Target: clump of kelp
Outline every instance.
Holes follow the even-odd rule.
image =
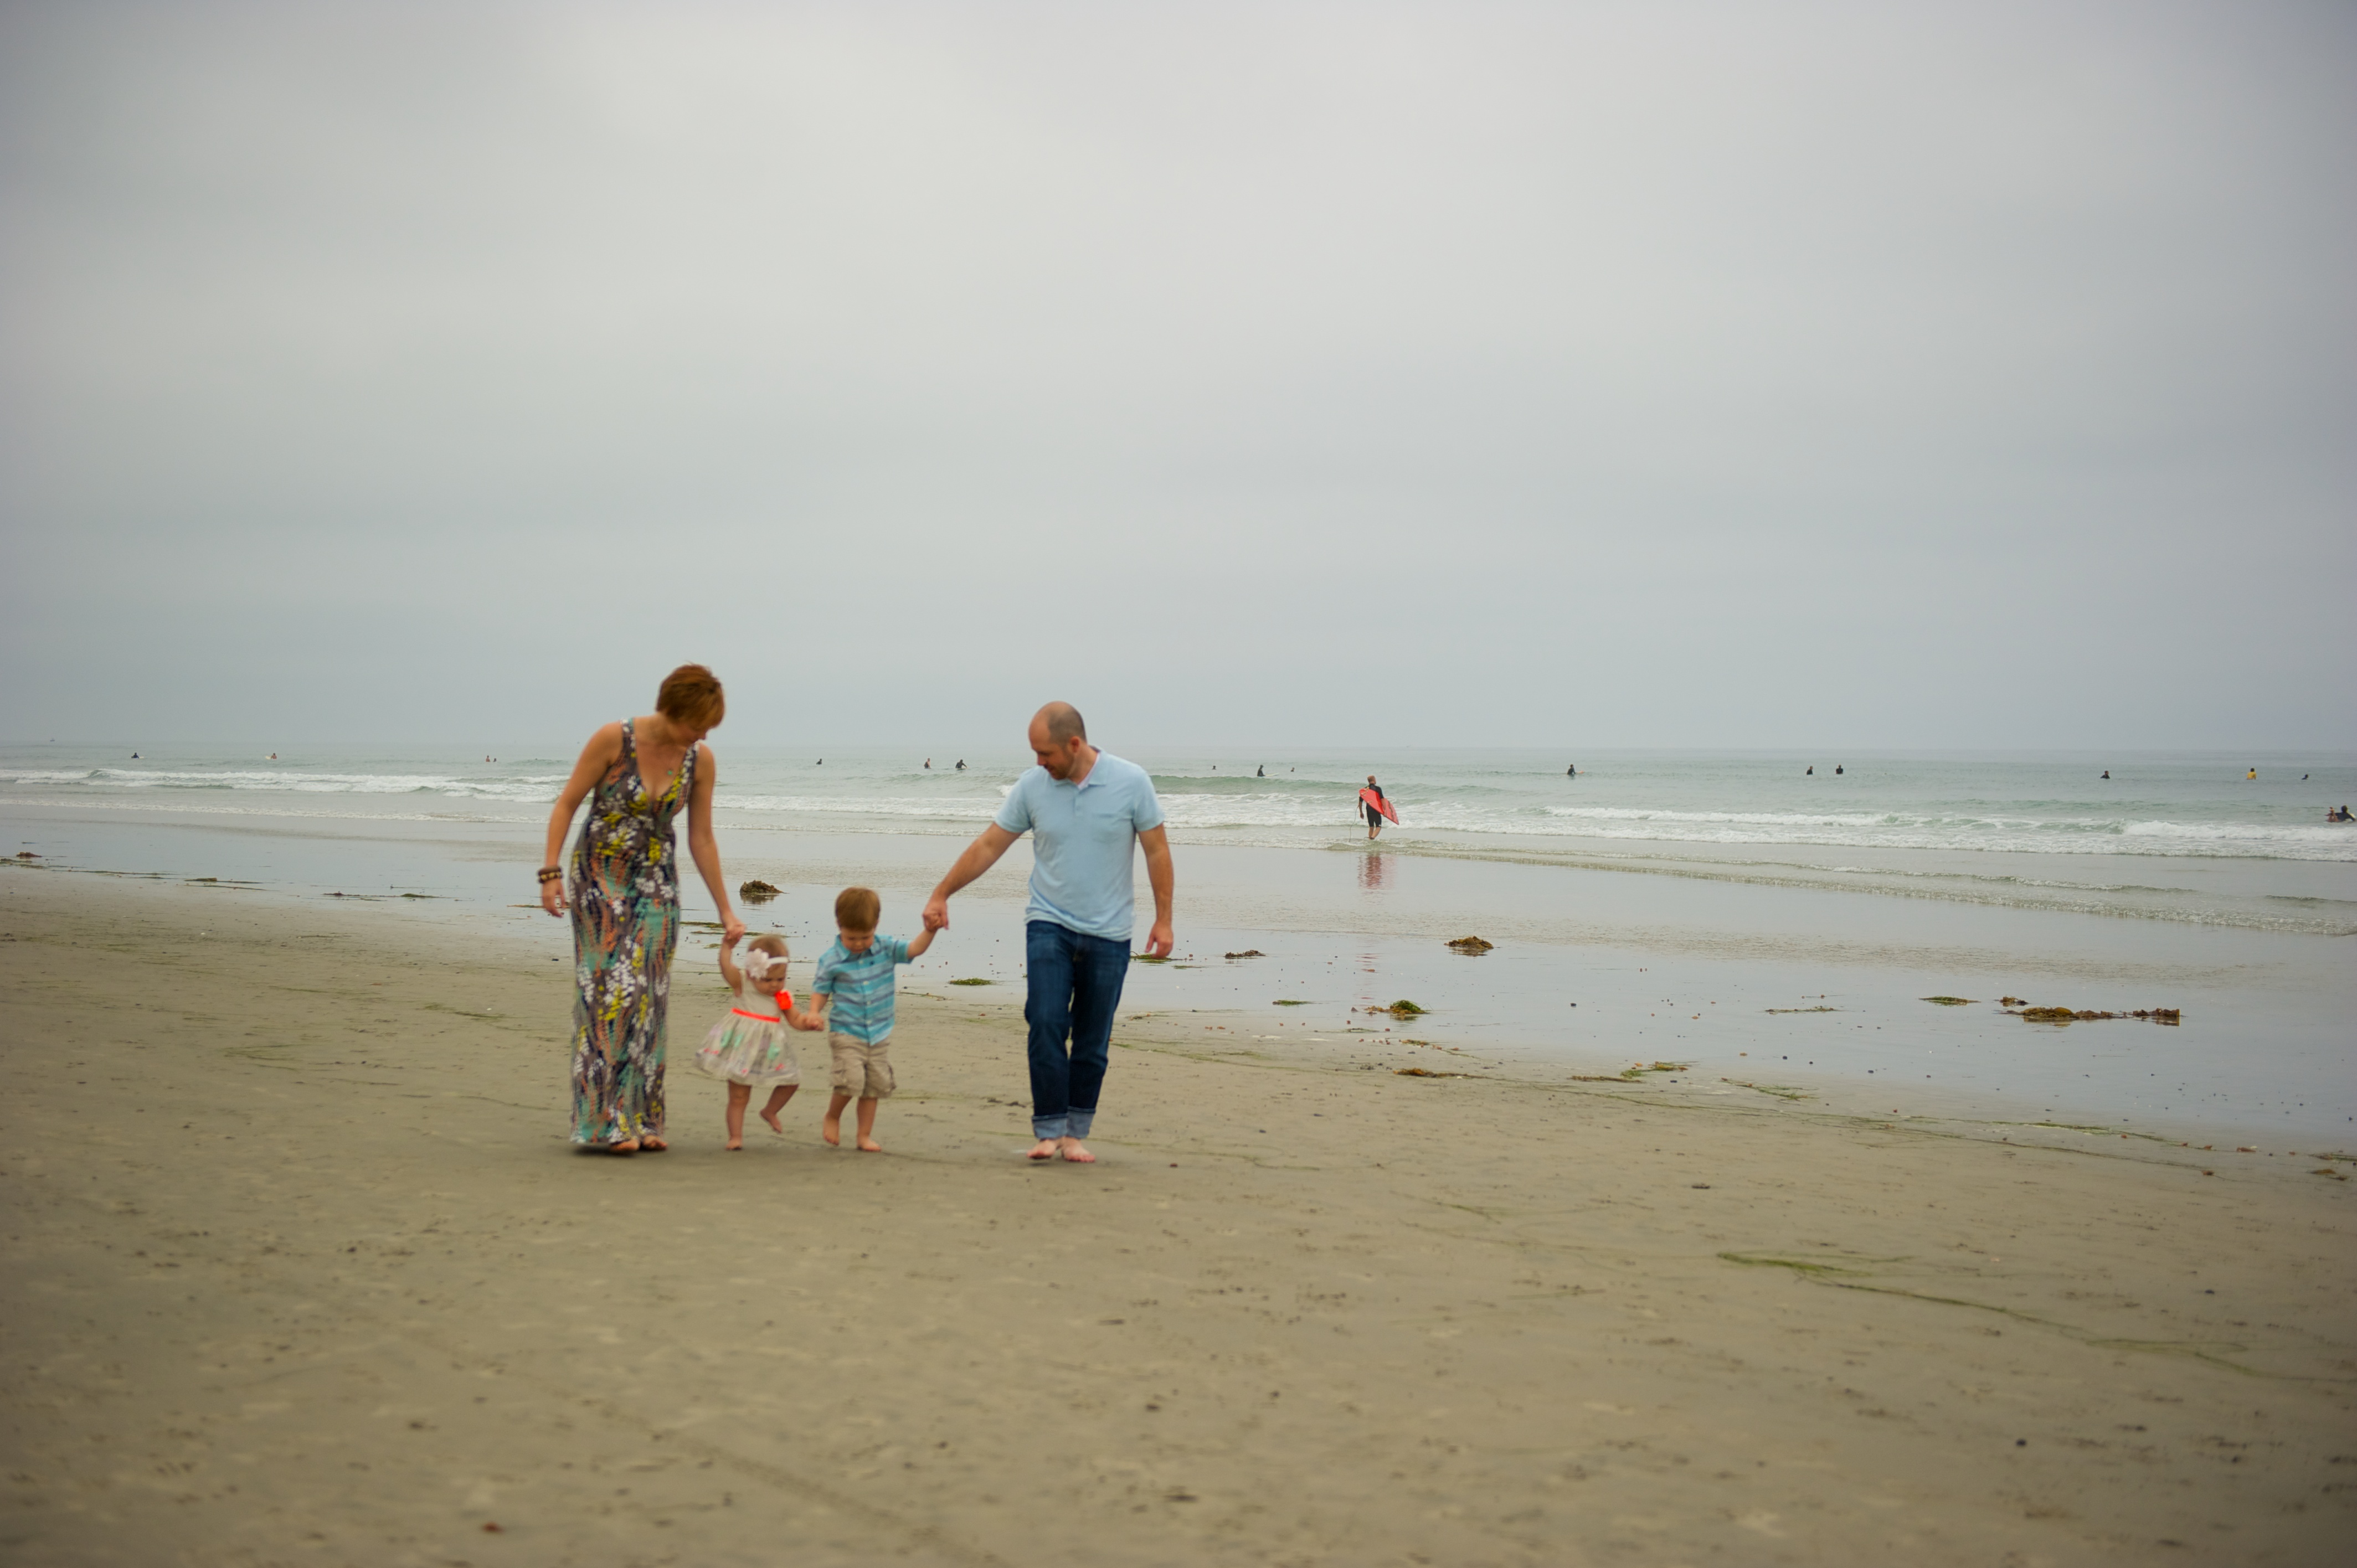
[[[2180,1022],[2180,1010],[2177,1008],[2152,1008],[2123,1011],[2077,1010],[2063,1006],[2033,1006],[2022,999],[2007,997],[2005,1001],[2017,1004],[2003,1007],[2003,1011],[2029,1022],[2047,1024],[2060,1026],[2081,1021],[2121,1019],[2138,1019],[2168,1026],[2178,1026]]]
[[[1681,1073],[1691,1069],[1693,1064],[1657,1060],[1649,1065],[1639,1062],[1615,1075],[1572,1075],[1572,1081],[1593,1082],[1640,1082],[1645,1075]]]
[[[1257,949],[1250,949],[1241,951],[1227,951],[1222,956],[1228,960],[1238,960],[1265,957],[1266,955]]]
[[[780,896],[781,889],[762,880],[751,879],[741,884],[738,890],[740,898],[748,904],[757,906],[766,904]]]
[[[1407,999],[1400,999],[1386,1006],[1370,1006],[1361,1010],[1367,1014],[1386,1015],[1402,1019],[1425,1015],[1428,1010]]]
[[[948,983],[960,986],[985,986],[996,983],[988,978],[975,977],[952,979]]]
[[[1469,935],[1446,943],[1449,949],[1462,954],[1476,956],[1492,950],[1494,944],[1477,935]]]
[[[1955,1006],[1971,1004],[1974,999],[1947,995],[1934,995],[1921,998],[1923,1002],[1944,1006]]]

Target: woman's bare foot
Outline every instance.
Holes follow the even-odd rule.
[[[668,1148],[667,1142],[659,1136],[646,1135],[640,1140],[638,1146],[647,1152],[665,1152]]]
[[[733,1152],[741,1150],[743,1146],[741,1138],[728,1140],[725,1145],[726,1150]]]
[[[1096,1163],[1096,1156],[1085,1147],[1078,1138],[1067,1137],[1059,1141],[1058,1149],[1063,1160],[1070,1163],[1090,1164]]]
[[[1054,1158],[1059,1149],[1059,1143],[1056,1139],[1043,1138],[1037,1143],[1028,1155],[1028,1159],[1035,1162],[1043,1162]]]
[[[871,1135],[862,1135],[857,1140],[857,1147],[861,1152],[883,1153],[880,1144]]]
[[[829,1146],[840,1146],[840,1115],[830,1115],[823,1119],[822,1124],[822,1138]]]
[[[633,1155],[640,1151],[640,1143],[634,1139],[612,1142],[604,1146],[608,1154],[619,1155]]]

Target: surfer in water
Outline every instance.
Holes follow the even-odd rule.
[[[1366,787],[1360,792],[1361,805],[1368,825],[1367,839],[1372,841],[1378,838],[1383,822],[1387,820],[1396,822],[1397,817],[1374,776],[1369,775]]]

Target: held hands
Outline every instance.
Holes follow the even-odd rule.
[[[741,929],[725,930],[721,947],[724,952],[732,950],[743,935]]]
[[[724,911],[724,946],[733,945],[743,938],[746,929],[744,923],[733,909]]]
[[[922,912],[922,925],[929,933],[947,929],[950,924],[947,898],[937,893],[927,902]]]

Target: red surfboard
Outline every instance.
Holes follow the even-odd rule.
[[[1362,788],[1359,793],[1359,799],[1363,804],[1372,807],[1384,818],[1394,825],[1398,824],[1399,818],[1388,800],[1371,788]]]

